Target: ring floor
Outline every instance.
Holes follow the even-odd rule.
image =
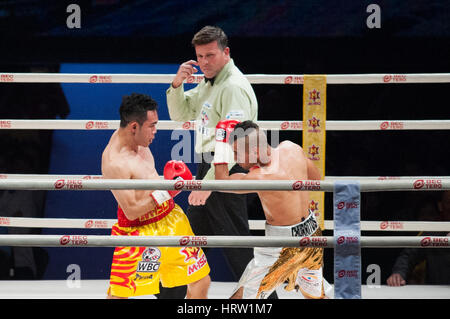
[[[0,281],[0,299],[105,299],[106,293],[108,286],[108,280],[82,280],[78,282],[59,280],[38,280],[34,281]],[[408,285],[400,287],[391,287],[383,285],[377,287],[373,287],[362,285],[362,299],[450,299],[450,286],[424,285]],[[208,299],[228,299],[236,284],[232,282],[212,282],[209,291]],[[276,290],[280,299],[303,299],[301,293],[297,292],[287,292],[281,287]],[[155,298],[153,295],[147,296],[136,297],[136,299],[151,299]]]

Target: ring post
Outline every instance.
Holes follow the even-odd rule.
[[[360,214],[360,186],[358,181],[337,181],[334,186],[334,269],[334,299],[361,299],[361,249]]]
[[[312,161],[319,171],[322,181],[325,175],[325,157],[326,135],[326,103],[327,81],[326,75],[305,75],[303,89],[303,130],[302,134],[303,144],[303,148],[308,158]],[[309,192],[309,210],[314,213],[322,231],[324,228],[325,192]]]

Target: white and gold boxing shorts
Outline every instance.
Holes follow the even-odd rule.
[[[235,290],[243,287],[243,299],[265,299],[279,286],[287,282],[286,290],[290,291],[294,289],[300,290],[303,295],[307,298],[324,298],[323,277],[322,271],[323,261],[323,248],[317,247],[294,247],[284,248],[262,247],[254,247],[254,257],[247,266]],[[274,226],[266,223],[265,236],[290,236],[294,237],[317,236],[321,236],[321,231],[313,213],[310,213],[306,219],[298,224],[290,226]]]

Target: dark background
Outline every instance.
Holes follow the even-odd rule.
[[[244,74],[351,74],[374,73],[450,73],[450,1],[400,1],[334,1],[330,0],[280,1],[125,1],[116,0],[52,1],[12,0],[0,2],[0,72],[59,72],[61,65],[69,63],[156,64],[178,64],[195,57],[190,41],[194,33],[206,24],[219,25],[228,34],[232,58]],[[444,130],[428,131],[409,131],[327,132],[326,157],[326,176],[450,176],[448,165],[450,133]],[[404,120],[449,119],[448,95],[450,84],[327,85],[327,120]],[[0,118],[70,118],[71,106],[60,84],[0,84]],[[52,131],[2,131],[1,135],[0,173],[48,173],[51,165]],[[384,192],[362,195],[361,220],[404,220],[435,219],[432,215],[418,216],[424,203],[435,202],[435,193]],[[259,120],[301,120],[302,85],[253,85],[259,104]],[[363,283],[366,266],[373,263],[381,265],[383,284],[389,274],[399,249],[363,249]],[[72,2],[81,7],[81,29],[70,29],[66,27],[67,7]],[[377,3],[381,9],[381,29],[369,29],[366,24],[368,4]],[[49,249],[33,249],[39,272],[33,278],[53,278],[51,274],[45,274]],[[325,277],[332,283],[332,250],[326,250]],[[301,144],[301,132],[280,132],[280,140],[288,139]],[[263,219],[257,200],[250,199],[252,219]],[[37,205],[37,217],[48,216],[46,209],[51,203],[43,199]],[[332,219],[332,194],[327,194],[326,219]],[[107,272],[103,271],[88,278],[107,278]],[[219,274],[214,279],[227,280],[226,275]],[[4,249],[6,259],[13,253]],[[3,278],[9,278],[5,269]],[[107,218],[114,218],[114,211]]]

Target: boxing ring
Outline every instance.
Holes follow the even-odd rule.
[[[399,176],[393,177],[371,176],[328,176],[322,181],[299,180],[285,181],[187,181],[147,180],[108,180],[99,175],[52,175],[4,174],[0,173],[0,190],[90,191],[120,189],[203,190],[251,190],[335,192],[336,183],[357,182],[362,192],[450,190],[450,176]],[[320,247],[334,249],[342,243],[332,236],[308,237],[279,237],[247,236],[243,238],[224,236],[167,236],[130,238],[126,236],[88,235],[9,235],[0,235],[0,246],[45,247],[106,247],[127,246],[246,247]],[[66,281],[43,281],[0,281],[0,298],[96,298],[103,299],[108,285],[108,280],[83,280],[79,288],[70,287]],[[10,73],[1,75],[1,82],[22,83],[170,83],[175,75],[147,74],[77,74]],[[450,120],[382,121],[327,121],[326,130],[346,131],[385,130],[450,130]],[[112,130],[119,128],[119,121],[95,120],[24,120],[0,119],[0,129],[25,130]],[[450,83],[450,74],[362,74],[358,75],[327,75],[327,84],[359,84]],[[0,216],[0,226],[5,227],[93,229],[110,229],[117,220],[113,219],[33,218]],[[367,299],[414,298],[450,299],[450,286],[417,286],[389,287],[383,285],[375,287],[362,285],[362,297]],[[361,236],[358,244],[362,248],[394,248],[405,247],[425,249],[449,248],[449,236]],[[441,231],[450,232],[450,222],[378,221],[360,221],[361,231],[379,231],[383,232],[400,231]],[[251,84],[303,84],[303,75],[247,75]],[[302,121],[258,121],[258,125],[265,130],[303,130]],[[228,298],[235,283],[212,282],[209,298]],[[158,121],[158,130],[195,130],[196,122]],[[300,294],[277,289],[279,297],[290,299],[302,298]],[[264,220],[249,220],[251,230],[264,230]],[[196,75],[187,79],[187,83],[200,83],[204,77]],[[335,226],[333,220],[325,220],[325,229],[333,230]]]

